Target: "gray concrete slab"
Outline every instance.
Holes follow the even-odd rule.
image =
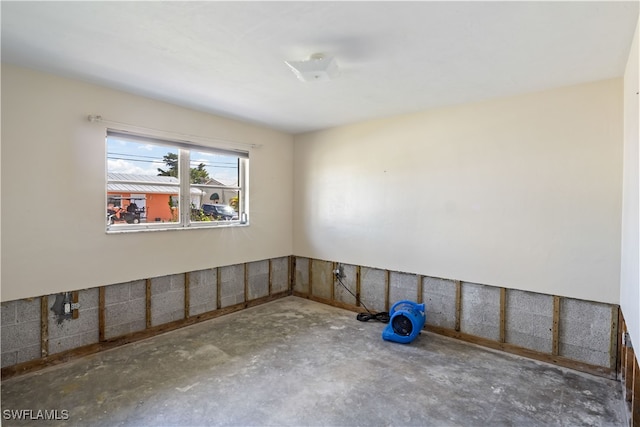
[[[525,426],[574,425],[625,426],[626,422],[620,383],[495,351],[425,332],[408,346],[381,340],[382,324],[375,322],[359,323],[352,312],[294,297],[282,299],[51,368],[3,381],[1,389],[2,410],[67,410],[69,419],[57,422],[3,421],[12,425],[137,426],[348,426],[363,425],[426,426]]]

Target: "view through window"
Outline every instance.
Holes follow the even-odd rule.
[[[246,177],[248,173],[248,152],[201,146],[182,141],[173,141],[122,132],[108,131],[106,140],[107,166],[106,219],[108,231],[168,228],[203,227],[246,223],[248,215],[247,206]]]

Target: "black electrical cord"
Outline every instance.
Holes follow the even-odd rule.
[[[364,321],[375,320],[384,323],[389,323],[390,317],[388,312],[384,312],[372,313],[360,299],[358,296],[357,296],[342,282],[340,274],[336,273],[336,277],[341,285],[353,296],[355,297],[357,302],[361,304],[366,311],[366,313],[359,313],[356,317],[358,321]]]

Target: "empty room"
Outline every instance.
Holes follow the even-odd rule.
[[[639,1],[505,2],[247,1],[45,2],[1,1],[1,422],[5,425],[142,426],[410,426],[561,425],[640,426],[640,371],[634,345],[640,345],[640,80]]]

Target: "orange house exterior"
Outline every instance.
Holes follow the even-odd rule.
[[[174,177],[129,174],[109,173],[107,187],[107,206],[112,203],[125,209],[132,203],[136,204],[140,217],[141,222],[169,222],[176,221],[178,217],[178,207],[172,209],[169,203],[172,197],[177,198],[179,190],[179,181]],[[202,192],[196,189],[191,190],[199,193],[192,196],[201,196]]]
[[[144,209],[141,213],[141,222],[167,222],[172,221],[172,213],[169,201],[171,196],[177,196],[177,194],[162,194],[158,193],[144,194],[145,200],[143,204],[139,199],[141,193],[107,192],[108,199],[122,200],[119,206],[125,209],[133,202],[137,205],[139,209]]]

